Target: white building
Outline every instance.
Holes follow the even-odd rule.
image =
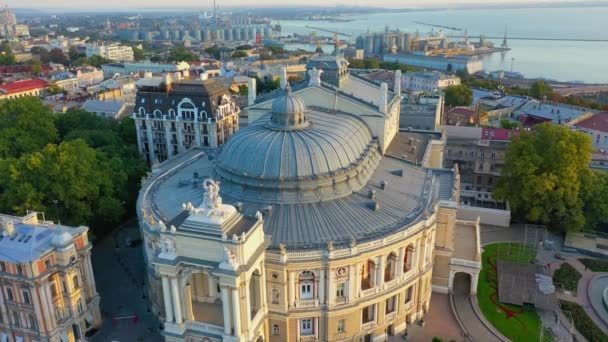
[[[178,72],[182,72],[190,69],[190,65],[186,62],[172,63],[154,63],[147,61],[141,61],[143,62],[129,63],[120,63],[106,64],[101,66],[104,74],[106,78],[111,77],[117,74],[122,75],[129,75],[142,72],[157,73],[163,73],[167,72],[171,73]]]
[[[433,92],[444,89],[450,86],[456,85],[460,85],[460,77],[445,74],[435,71],[430,71],[428,72],[408,72],[402,76],[402,87],[404,90],[408,90],[412,92]]]
[[[103,45],[95,44],[86,44],[86,56],[91,57],[96,55],[100,56],[109,60],[115,61],[124,62],[134,61],[134,55],[133,50],[131,47],[118,44]]]
[[[602,112],[594,115],[587,119],[581,121],[573,125],[572,128],[589,134],[593,141],[593,147],[598,150],[604,153],[608,150],[608,112]]]
[[[559,125],[572,126],[581,121],[591,117],[595,113],[589,108],[575,106],[567,104],[557,103],[546,101],[532,100],[513,112],[512,116],[526,125],[532,125],[543,122],[549,121]]]

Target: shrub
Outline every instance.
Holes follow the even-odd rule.
[[[574,267],[567,263],[563,263],[558,270],[556,270],[553,277],[553,281],[555,285],[569,291],[577,291],[578,282],[582,276]]]
[[[608,336],[603,333],[595,324],[580,305],[571,302],[565,301],[560,301],[560,306],[563,312],[567,315],[568,313],[572,315],[572,319],[576,328],[588,341],[599,342],[608,342]]]
[[[594,272],[608,272],[608,261],[604,260],[586,258],[582,258],[578,260],[585,265],[588,269]]]

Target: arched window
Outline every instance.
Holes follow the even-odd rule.
[[[414,247],[413,245],[409,245],[406,249],[405,256],[404,255],[403,272],[407,272],[411,270],[413,265],[413,257]]]
[[[139,111],[138,109],[139,115],[144,116],[145,114],[145,108],[143,107],[139,107]]]
[[[278,290],[277,289],[273,289],[272,292],[272,304],[279,304],[280,302],[280,294]]]

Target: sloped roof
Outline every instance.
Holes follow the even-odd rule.
[[[36,89],[39,89],[47,87],[49,83],[43,80],[39,79],[33,79],[29,80],[18,81],[1,85],[0,86],[0,91],[7,94],[11,94],[24,92]]]

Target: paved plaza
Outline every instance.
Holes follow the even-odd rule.
[[[147,302],[143,295],[143,282],[145,269],[141,247],[139,230],[135,223],[117,229],[110,234],[94,244],[92,259],[97,288],[101,298],[101,308],[103,324],[100,330],[88,340],[95,342],[159,342],[164,340],[159,333],[159,323],[155,316],[148,312]],[[126,246],[128,241],[133,241],[133,247]],[[121,317],[129,317],[122,319],[115,319]]]

